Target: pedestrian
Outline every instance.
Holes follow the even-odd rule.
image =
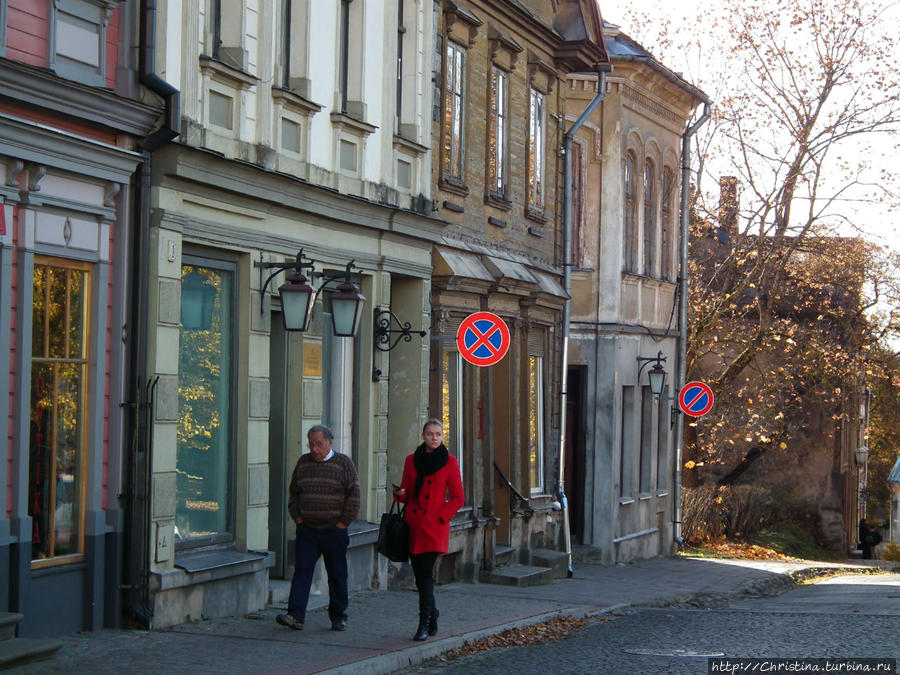
[[[328,612],[333,631],[346,630],[348,601],[348,576],[347,553],[349,541],[348,526],[356,518],[360,503],[359,483],[355,466],[350,458],[332,449],[333,432],[325,425],[315,425],[307,432],[309,453],[301,455],[294,469],[289,488],[289,513],[296,523],[295,569],[291,584],[287,613],[278,615],[276,619],[279,624],[298,630],[303,630],[306,609],[315,567],[319,557],[323,557],[328,579],[329,595]]]
[[[876,558],[875,551],[876,546],[882,541],[882,536],[877,529],[869,525],[864,518],[860,520],[859,529],[860,548],[862,549],[862,557],[865,559],[871,559]]]
[[[406,458],[400,486],[394,486],[393,494],[395,500],[406,503],[404,517],[410,528],[410,559],[419,596],[419,622],[413,641],[423,641],[437,633],[439,613],[434,600],[434,566],[449,549],[450,520],[464,503],[464,494],[458,462],[449,452],[443,442],[442,422],[431,418],[424,426],[422,433],[423,443]]]

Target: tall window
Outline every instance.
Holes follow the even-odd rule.
[[[528,403],[528,459],[529,485],[531,494],[539,494],[543,491],[544,483],[543,456],[543,415],[544,411],[542,357],[538,356],[529,356]]]
[[[572,156],[572,175],[571,179],[572,189],[572,261],[575,266],[581,266],[583,262],[583,187],[583,157],[584,151],[582,145],[576,142],[571,146]]]
[[[632,494],[633,458],[635,436],[634,421],[634,386],[622,386],[621,438],[620,459],[620,497],[624,499],[630,498]]]
[[[663,172],[662,180],[661,211],[661,277],[668,280],[674,280],[675,276],[673,270],[672,260],[673,234],[672,212],[671,207],[673,197],[672,192],[674,185],[672,170],[666,168]]]
[[[642,495],[648,494],[651,488],[651,477],[654,439],[653,428],[653,395],[649,386],[643,386],[641,390],[641,443],[640,458],[639,491]]]
[[[653,188],[654,184],[654,172],[652,163],[648,161],[644,165],[643,196],[643,270],[645,275],[652,276],[654,272],[656,253],[655,249],[656,235],[656,228],[654,204],[655,196]]]
[[[448,40],[446,54],[445,82],[443,120],[444,134],[443,157],[443,177],[459,182],[463,181],[463,125],[464,101],[464,78],[465,56],[463,48]]]
[[[635,201],[634,156],[630,153],[626,153],[623,165],[624,191],[623,236],[624,269],[628,272],[634,272],[636,267],[636,259],[635,250],[637,242],[635,228],[636,223],[635,212]]]
[[[507,176],[508,172],[507,163],[508,87],[508,74],[500,68],[493,67],[490,86],[490,116],[488,134],[488,162],[489,192],[502,199],[506,199]]]
[[[233,364],[234,267],[224,263],[185,256],[182,268],[182,321],[179,356],[179,412],[177,434],[176,540],[215,540],[226,538],[232,527],[233,492],[231,488],[233,448]]]
[[[530,97],[529,123],[528,174],[528,205],[534,209],[543,209],[544,201],[545,159],[544,155],[545,133],[545,98],[543,94],[531,88]]]
[[[50,18],[53,28],[51,34],[53,41],[50,51],[50,67],[63,77],[79,81],[91,85],[103,85],[105,81],[106,57],[106,40],[108,20],[107,12],[110,6],[98,0],[56,0],[42,5],[50,7]]]
[[[30,416],[30,436],[28,512],[32,519],[32,560],[44,560],[83,552],[84,526],[84,465],[87,451],[88,375],[90,296],[90,271],[88,266],[36,256],[33,277]]]
[[[669,417],[671,407],[669,401],[666,399],[668,392],[664,391],[658,402],[657,457],[657,477],[656,486],[658,491],[662,491],[667,489],[669,431],[670,427]]]
[[[444,351],[442,355],[441,368],[441,419],[443,427],[444,439],[450,453],[456,457],[460,467],[461,475],[465,477],[463,458],[463,404],[462,359],[457,351]]]
[[[402,112],[403,90],[402,84],[403,78],[403,62],[404,56],[403,49],[406,30],[404,23],[404,0],[398,0],[397,37],[396,88],[395,113],[396,133],[400,133],[402,118]]]
[[[339,78],[341,113],[347,113],[348,107],[349,67],[350,33],[350,4],[351,0],[341,0],[340,7],[339,30],[340,49],[339,58]]]

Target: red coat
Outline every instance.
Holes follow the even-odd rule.
[[[450,520],[464,503],[464,493],[457,460],[451,454],[446,464],[439,470],[425,478],[418,499],[412,495],[417,475],[412,453],[405,460],[401,484],[401,488],[406,490],[404,497],[397,501],[406,501],[405,519],[410,528],[410,554],[417,554],[429,552],[447,553],[449,548]]]

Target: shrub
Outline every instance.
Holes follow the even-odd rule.
[[[766,489],[747,485],[734,487],[722,486],[717,488],[709,487],[687,488],[682,490],[682,536],[689,543],[698,543],[708,539],[726,536],[745,538],[752,536],[768,523],[767,517],[769,493]]]
[[[895,561],[900,562],[900,545],[893,541],[891,541],[885,545],[881,553],[881,558],[884,560]]]

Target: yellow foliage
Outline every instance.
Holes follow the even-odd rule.
[[[693,460],[689,460],[684,464],[685,468],[689,470],[693,469],[696,465],[696,464]]]
[[[886,544],[882,551],[881,557],[883,560],[896,561],[900,562],[900,545],[893,541]]]

